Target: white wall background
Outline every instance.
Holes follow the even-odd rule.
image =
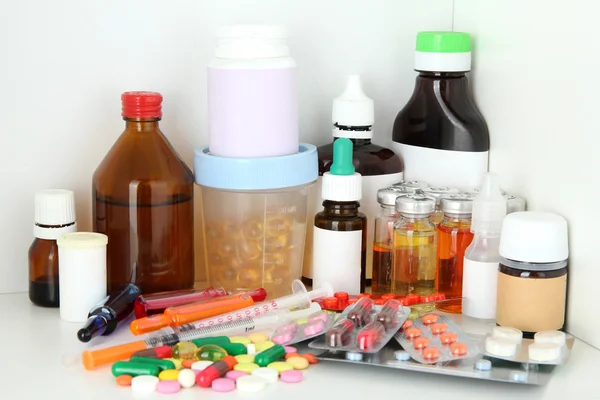
[[[600,207],[596,204],[600,196],[596,173],[600,170],[598,116],[598,97],[600,82],[595,75],[600,66],[600,49],[597,38],[600,3],[596,1],[574,0],[567,2],[556,0],[523,1],[515,0],[489,0],[483,1],[455,0],[454,29],[473,32],[475,37],[473,81],[476,99],[490,127],[491,142],[490,169],[502,175],[506,191],[527,197],[529,209],[557,212],[568,219],[570,230],[569,290],[567,330],[596,347],[600,347],[600,323],[596,301],[600,279],[600,268],[598,264],[598,236],[596,228],[600,219]]]
[[[410,0],[252,0],[127,0],[86,1],[76,0],[18,0],[4,3],[0,16],[0,45],[2,57],[0,64],[0,117],[3,135],[0,179],[3,193],[0,214],[0,293],[27,291],[27,250],[32,240],[33,196],[36,191],[51,188],[71,189],[76,192],[79,230],[91,230],[91,177],[96,167],[122,131],[124,124],[120,117],[120,94],[127,90],[151,90],[163,92],[164,100],[163,130],[186,162],[192,166],[193,149],[207,143],[205,67],[212,57],[214,45],[213,35],[218,25],[236,23],[274,23],[288,25],[292,53],[298,65],[301,112],[301,140],[319,145],[331,140],[331,100],[342,92],[346,73],[363,73],[365,90],[376,101],[377,137],[379,142],[389,141],[392,119],[411,94],[415,73],[411,70],[416,31],[427,29],[452,29],[452,0],[431,0],[415,2]]]

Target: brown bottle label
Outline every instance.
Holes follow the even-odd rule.
[[[556,330],[563,327],[565,310],[567,274],[556,278],[539,279],[516,277],[498,272],[497,323],[502,326],[512,327],[525,332],[536,332],[544,330]]]

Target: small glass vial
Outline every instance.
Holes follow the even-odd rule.
[[[394,224],[393,245],[394,254],[392,276],[392,293],[402,296],[414,293],[421,295],[429,295],[435,292],[436,266],[435,260],[436,246],[436,230],[430,219],[431,214],[435,211],[435,200],[421,195],[412,194],[398,197],[395,203],[396,210],[400,215],[400,219]]]
[[[35,222],[33,231],[35,238],[29,249],[28,259],[29,263],[29,297],[31,302],[39,306],[48,307],[59,307],[59,276],[57,239],[63,235],[77,230],[74,202],[74,192],[67,190],[54,189],[42,191],[35,194]]]
[[[429,184],[425,182],[419,181],[400,181],[389,186],[392,188],[398,188],[403,191],[404,191],[408,194],[411,193],[415,193],[417,190],[422,189],[429,187]]]
[[[395,202],[400,193],[393,189],[387,188],[381,189],[377,192],[377,200],[380,205],[380,211],[379,215],[375,220],[375,224],[373,248],[373,259],[372,294],[382,294],[389,293],[391,289],[392,257],[392,247],[393,227],[401,215],[395,210]]]
[[[437,226],[443,219],[444,215],[441,209],[441,201],[443,197],[449,195],[454,194],[458,194],[459,190],[454,188],[446,187],[425,187],[427,188],[420,189],[425,196],[431,197],[435,199],[436,203],[436,209],[431,218],[432,222]]]
[[[471,243],[474,236],[471,230],[473,196],[469,194],[457,194],[444,197],[441,201],[441,206],[444,214],[444,218],[437,228],[438,236],[437,259],[437,274],[436,278],[437,292],[443,293],[447,299],[458,298],[454,301],[446,301],[435,305],[439,310],[451,313],[461,313],[462,305],[462,300],[458,299],[462,297],[463,265],[465,250]]]

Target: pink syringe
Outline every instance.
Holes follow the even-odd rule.
[[[248,307],[227,313],[219,315],[176,327],[170,327],[162,329],[159,334],[182,332],[194,329],[202,328],[251,317],[256,318],[264,316],[277,311],[286,310],[304,309],[308,308],[313,300],[333,296],[333,289],[329,284],[325,284],[320,287],[309,292],[300,280],[294,280],[292,284],[292,290],[293,294],[279,298],[258,303]]]

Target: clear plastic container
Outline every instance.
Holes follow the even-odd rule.
[[[289,156],[256,158],[231,158],[212,156],[206,147],[196,151],[195,165],[196,181],[201,187],[201,202],[204,250],[209,286],[222,287],[231,292],[246,291],[261,287],[265,288],[269,299],[291,294],[292,281],[301,277],[307,222],[308,190],[315,182],[318,174],[316,146],[300,144],[298,153]]]

